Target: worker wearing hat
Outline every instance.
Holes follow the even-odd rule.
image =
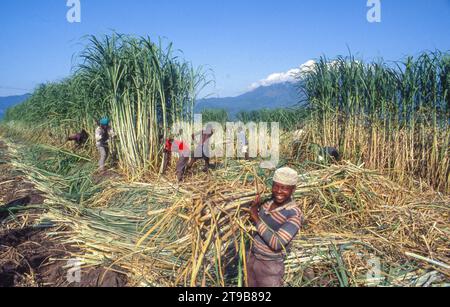
[[[262,203],[259,195],[252,205],[250,212],[251,221],[255,224],[257,231],[253,241],[252,246],[247,256],[247,274],[249,287],[282,287],[284,283],[283,279],[285,271],[284,261],[289,250],[292,241],[299,231],[301,226],[302,216],[301,211],[293,199],[293,194],[298,183],[298,173],[294,170],[290,168],[282,168],[277,170],[273,179],[272,196],[271,200],[263,204]]]
[[[110,126],[110,122],[109,118],[105,117],[99,121],[99,125],[96,130],[95,134],[96,144],[98,150],[100,154],[99,167],[100,172],[105,170],[105,163],[108,157],[109,153],[109,143],[110,139],[114,138],[115,136],[114,132]]]

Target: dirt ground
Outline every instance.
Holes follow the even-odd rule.
[[[45,195],[36,190],[32,184],[26,181],[22,174],[12,169],[7,147],[0,139],[0,287],[122,287],[127,285],[127,276],[100,268],[82,269],[79,275],[81,277],[80,282],[71,282],[68,276],[74,276],[73,268],[67,266],[73,255],[80,251],[75,248],[65,245],[47,234],[54,229],[46,228],[38,228],[34,226],[37,219],[44,213],[42,210],[34,209],[25,210],[27,206],[42,204],[45,200]],[[22,208],[18,213],[17,208]]]

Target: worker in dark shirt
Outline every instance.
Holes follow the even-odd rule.
[[[77,146],[77,148],[79,148],[84,145],[85,145],[89,137],[88,133],[83,129],[81,132],[74,135],[68,137],[67,140],[67,141],[74,142]]]

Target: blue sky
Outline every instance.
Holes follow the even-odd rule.
[[[149,35],[155,39],[162,37],[173,42],[176,48],[183,50],[183,56],[196,66],[203,65],[213,70],[217,87],[208,89],[208,93],[218,96],[236,95],[249,89],[252,84],[276,72],[285,72],[324,54],[330,57],[348,53],[348,49],[364,59],[382,57],[388,60],[398,60],[405,56],[425,50],[450,50],[450,0],[380,0],[382,5],[382,23],[368,23],[366,16],[368,9],[366,0],[148,0],[81,0],[81,23],[69,24],[66,19],[66,0],[1,0],[0,8],[0,96],[4,96],[29,92],[39,83],[58,80],[69,75],[75,62],[73,55],[83,50],[82,36],[89,34],[101,35],[109,33],[113,30],[122,33],[138,35]]]

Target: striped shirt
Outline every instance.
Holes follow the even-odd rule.
[[[257,228],[257,233],[254,238],[252,250],[256,257],[262,260],[283,260],[290,249],[291,242],[300,230],[302,221],[302,213],[295,202],[292,200],[287,204],[272,211],[269,211],[273,201],[266,202],[259,210],[259,216],[261,220],[256,226]]]

